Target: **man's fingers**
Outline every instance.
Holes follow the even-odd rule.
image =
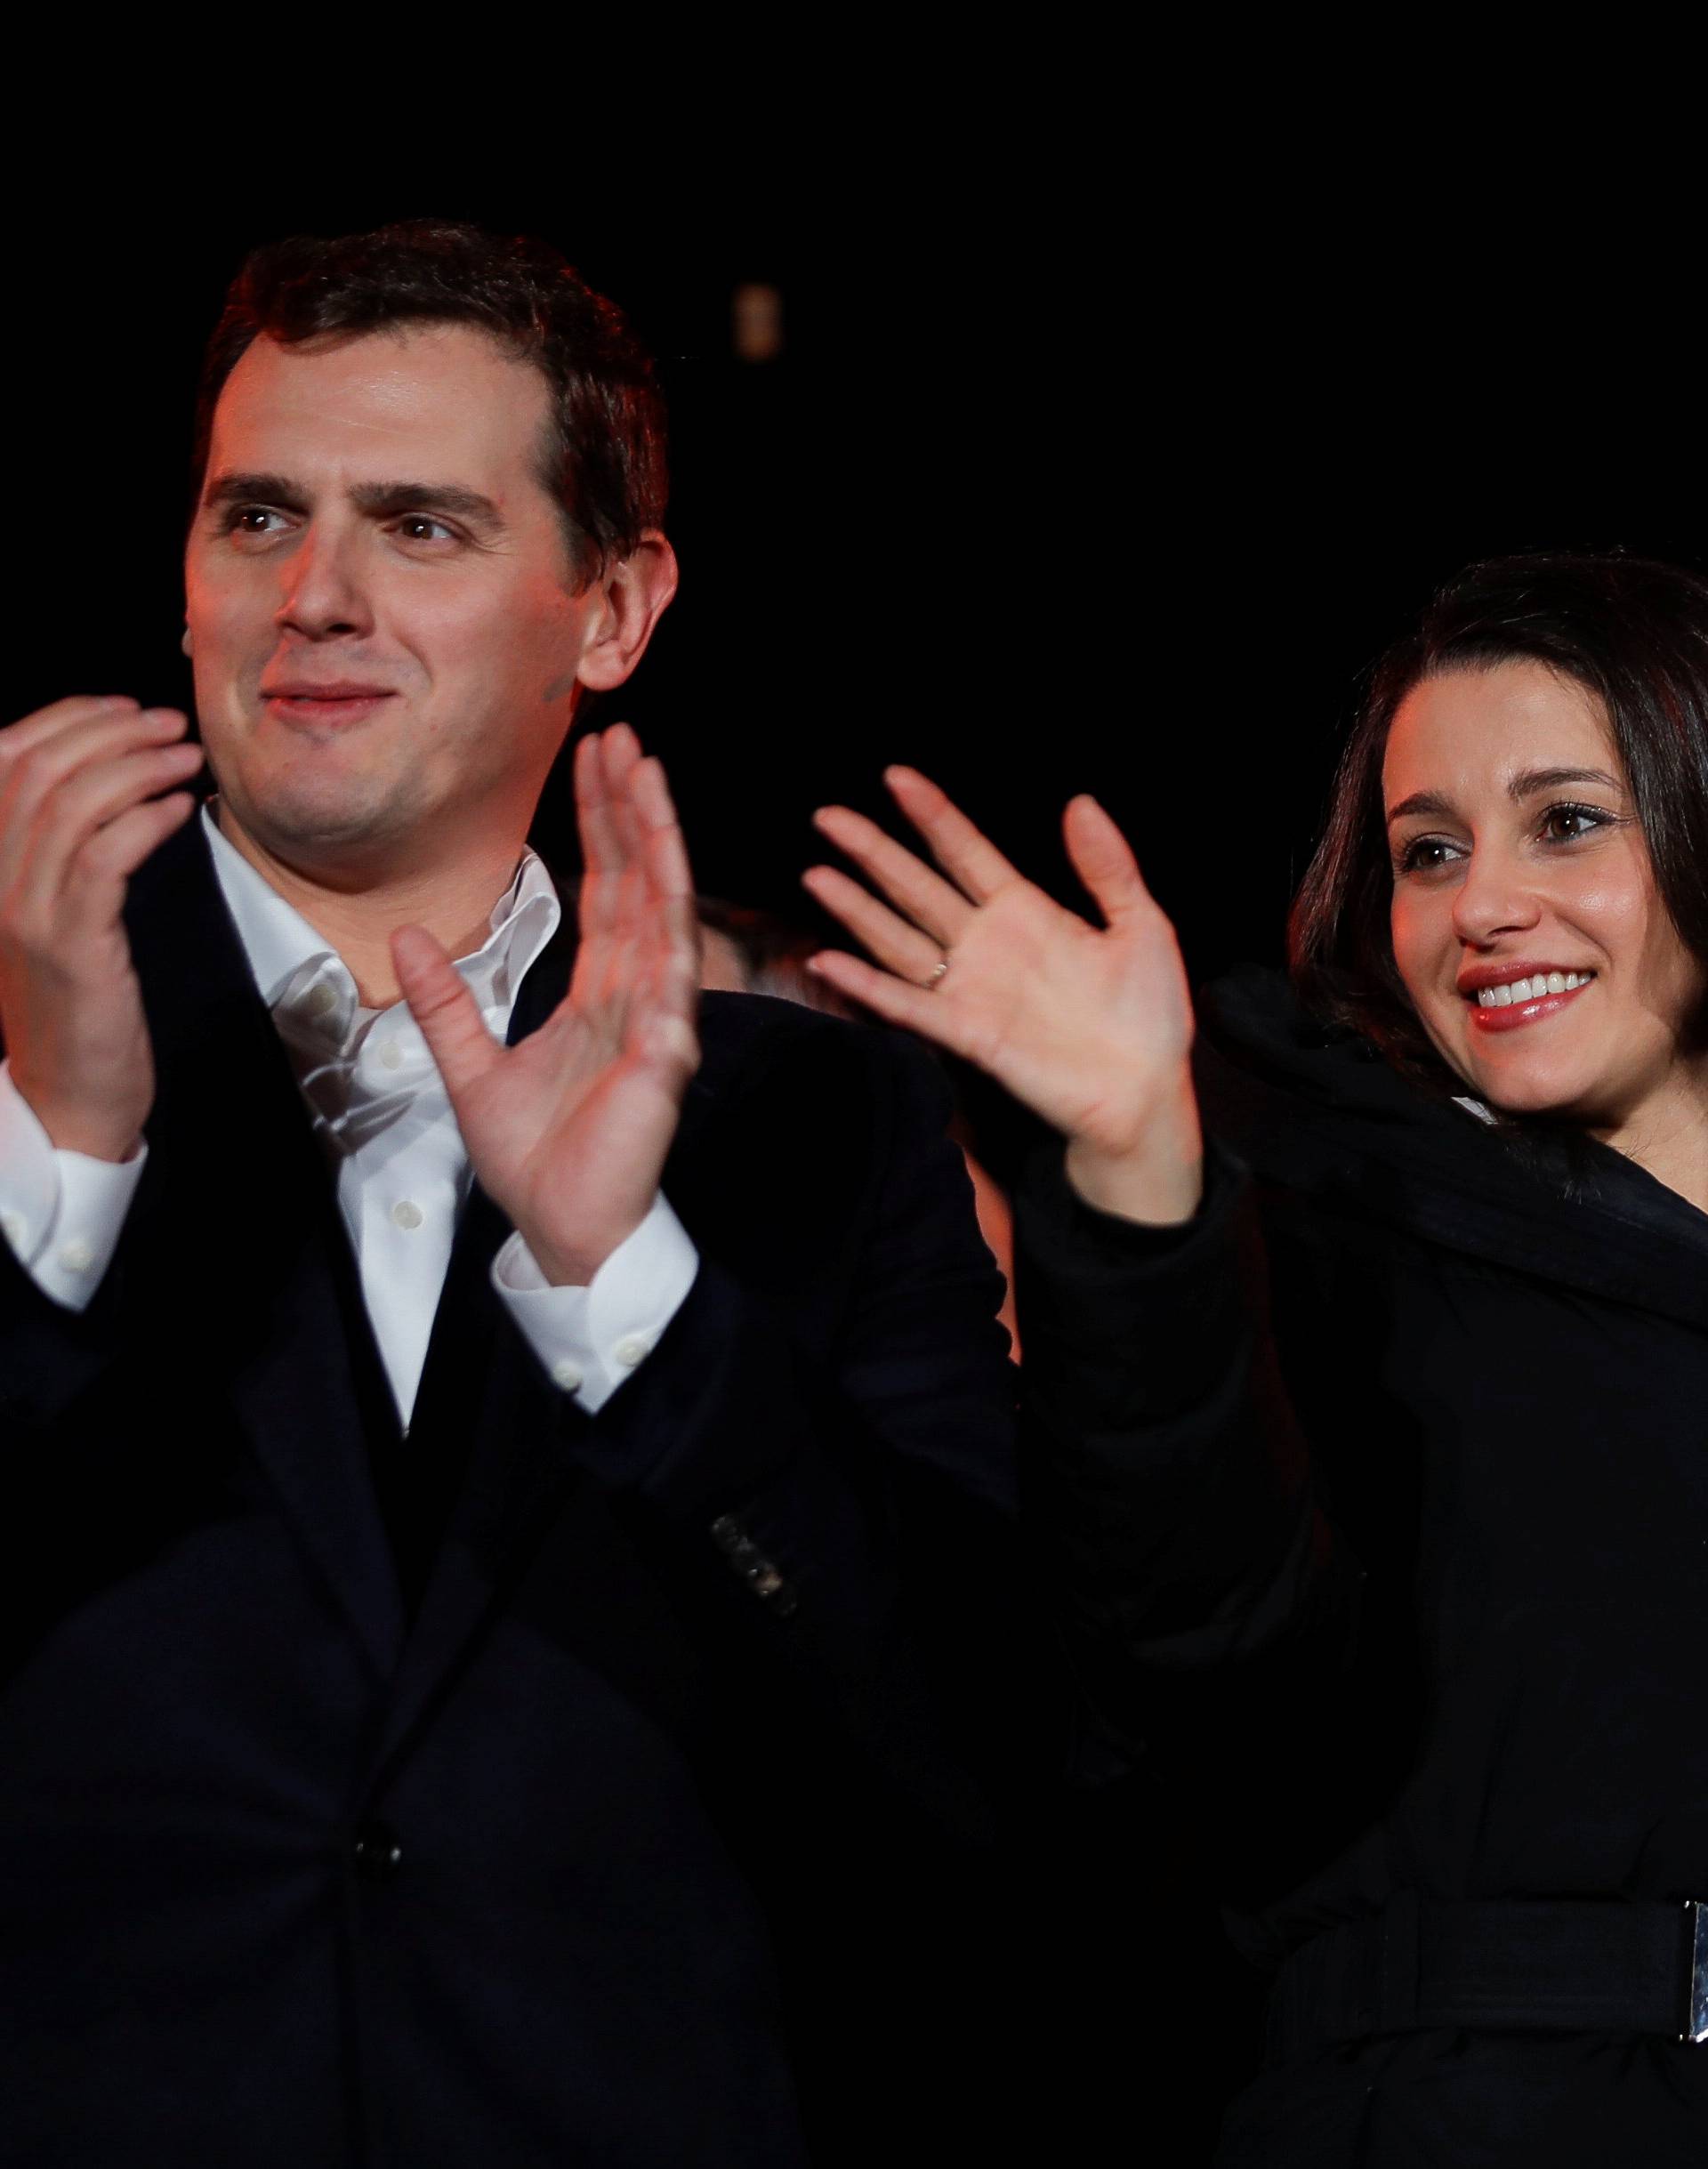
[[[839,920],[884,967],[918,988],[932,977],[948,944],[931,938],[890,910],[853,880],[834,868],[816,866],[802,875],[802,884],[822,907]]]
[[[694,891],[692,873],[685,842],[662,764],[655,756],[638,762],[632,775],[631,797],[642,832],[649,875],[654,890],[662,896],[692,898]]]
[[[578,826],[584,868],[590,880],[616,875],[620,870],[622,854],[608,788],[599,736],[584,737],[575,750],[573,773]]]
[[[89,763],[65,778],[42,802],[26,838],[8,840],[8,858],[13,851],[21,855],[20,896],[38,907],[56,898],[67,879],[75,880],[79,854],[93,835],[121,813],[163,791],[185,784],[203,765],[200,746],[181,744],[149,748]]]
[[[406,926],[392,933],[391,948],[400,988],[443,1079],[455,1108],[479,1080],[502,1059],[504,1052],[488,1028],[473,996],[438,940],[422,926]]]
[[[84,843],[60,904],[59,925],[67,933],[111,924],[123,905],[126,882],[149,856],[192,814],[197,802],[192,792],[175,792],[118,813]]]
[[[884,770],[884,781],[902,811],[923,836],[938,862],[974,902],[983,903],[999,889],[1022,879],[1016,869],[934,783],[911,768],[897,765]]]
[[[26,869],[36,847],[35,829],[39,815],[74,776],[127,754],[161,749],[182,737],[186,720],[177,713],[129,711],[83,716],[11,752],[0,764],[0,888],[10,888]],[[14,725],[10,731],[24,730],[26,725]],[[192,771],[187,765],[177,779]]]
[[[1064,841],[1075,871],[1110,924],[1153,902],[1135,857],[1120,828],[1094,798],[1082,794],[1070,802],[1063,816]]]
[[[638,739],[629,727],[618,723],[601,735],[598,746],[604,774],[605,794],[616,836],[621,875],[627,886],[623,892],[623,904],[632,911],[646,875],[646,836],[633,798],[635,779],[642,762]]]
[[[75,725],[102,716],[140,711],[140,704],[131,696],[76,696],[61,699],[0,729],[0,773],[13,757]]]
[[[0,820],[8,837],[31,820],[44,798],[78,770],[124,754],[164,746],[181,738],[188,724],[179,711],[130,711],[101,713],[71,720],[52,731],[18,738],[35,717],[0,733]]]
[[[0,730],[0,787],[8,784],[14,770],[30,755],[33,766],[53,778],[101,754],[109,746],[165,742],[185,733],[188,720],[181,711],[161,708],[141,710],[133,703],[82,701],[59,704]]]
[[[648,983],[654,998],[673,1012],[692,1017],[697,1009],[701,973],[701,930],[695,899],[690,892],[660,899],[654,908],[656,931],[663,938],[655,943],[648,971]]]
[[[815,826],[860,867],[886,896],[943,948],[953,946],[972,912],[965,897],[866,818],[843,806],[819,809],[813,817]]]

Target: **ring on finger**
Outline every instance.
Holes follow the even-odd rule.
[[[939,961],[922,984],[924,991],[934,991],[949,971],[951,959],[946,954]]]

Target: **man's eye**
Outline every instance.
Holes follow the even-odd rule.
[[[249,535],[262,535],[273,531],[264,523],[279,519],[280,515],[265,507],[251,506],[238,506],[230,511],[227,520],[227,531]]]
[[[429,515],[415,514],[404,516],[398,525],[407,539],[423,541],[436,539],[436,536],[419,530],[437,530],[437,536],[455,539],[453,532],[445,523]]]

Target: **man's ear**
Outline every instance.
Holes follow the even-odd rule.
[[[660,616],[675,595],[679,570],[673,548],[661,531],[647,530],[627,556],[608,568],[600,579],[601,606],[592,617],[587,641],[576,673],[580,682],[592,691],[610,690],[625,681],[640,662]]]

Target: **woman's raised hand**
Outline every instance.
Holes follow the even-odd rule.
[[[1171,1223],[1189,1218],[1200,1198],[1202,1149],[1188,1064],[1193,1026],[1185,972],[1172,925],[1149,894],[1124,836],[1092,798],[1076,797],[1065,810],[1067,851],[1105,923],[1092,925],[1025,879],[934,784],[911,769],[891,768],[884,781],[941,870],[938,873],[864,817],[842,806],[820,810],[816,826],[867,876],[884,900],[832,867],[814,867],[802,878],[810,893],[859,940],[876,964],[830,950],[813,958],[812,969],[845,995],[982,1068],[1067,1138],[1069,1179],[1092,1205],[1136,1220]]]

